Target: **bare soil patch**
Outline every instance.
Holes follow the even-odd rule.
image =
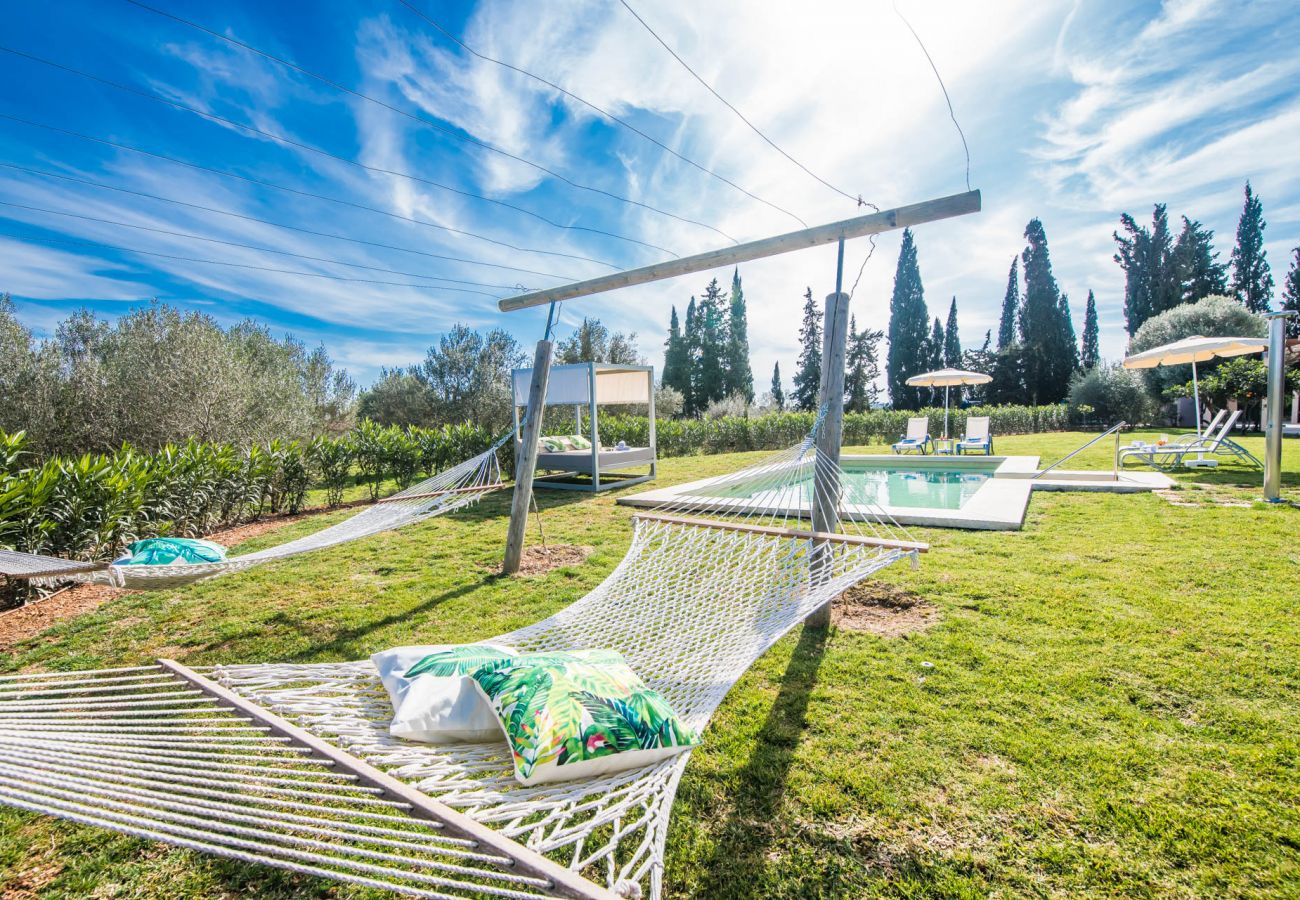
[[[846,590],[833,601],[832,622],[839,629],[871,633],[884,637],[897,637],[925,630],[938,621],[939,609],[918,595],[886,582],[876,581],[864,581]]]
[[[573,545],[550,545],[545,547],[537,546],[529,546],[524,549],[518,574],[529,576],[541,575],[554,569],[583,563],[593,551],[594,547]]]

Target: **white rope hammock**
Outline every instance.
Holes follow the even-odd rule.
[[[660,897],[669,813],[689,752],[648,767],[587,780],[524,787],[514,780],[506,743],[435,745],[405,742],[388,735],[392,707],[370,663],[217,666],[197,675],[164,660],[158,667],[0,678],[0,802],[234,858],[419,896],[589,896]],[[740,472],[727,483],[752,500],[748,509],[734,495],[726,501],[725,520],[698,520],[673,510],[637,515],[628,555],[601,585],[561,613],[493,640],[525,650],[613,648],[695,729],[703,729],[732,685],[773,644],[816,609],[870,573],[925,549],[883,519],[853,521],[842,536],[812,534],[804,523],[773,525],[774,495],[807,496],[812,471],[841,472],[828,460],[817,461],[810,440],[766,463]]]
[[[212,563],[126,566],[77,561],[0,549],[0,575],[46,585],[64,582],[90,582],[137,589],[150,589],[172,587],[247,569],[266,561],[284,558],[340,544],[436,516],[473,504],[488,493],[504,486],[497,456],[498,449],[510,438],[508,434],[482,453],[371,506],[341,522],[304,537],[274,547]]]

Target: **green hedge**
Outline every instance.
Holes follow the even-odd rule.
[[[753,417],[724,417],[713,419],[660,419],[656,421],[657,455],[664,457],[784,448],[794,445],[808,433],[815,419],[813,412],[782,412]],[[1066,430],[1071,423],[1067,405],[1046,406],[996,406],[949,410],[949,434],[958,438],[963,432],[967,416],[990,416],[993,435]],[[943,408],[929,408],[918,411],[875,410],[844,415],[844,445],[892,443],[905,433],[908,417],[925,415],[929,418],[931,435],[943,434]],[[645,446],[648,442],[648,419],[643,416],[610,416],[599,419],[602,444],[611,445],[621,440],[633,446]]]
[[[161,535],[198,536],[270,513],[299,512],[312,485],[323,487],[330,507],[341,503],[344,490],[361,480],[375,499],[390,478],[401,488],[489,448],[493,435],[473,424],[446,426],[437,429],[381,427],[367,421],[340,438],[318,438],[305,447],[296,441],[276,441],[244,449],[225,444],[169,445],[150,455],[126,445],[114,453],[37,459],[27,452],[24,433],[0,434],[0,547],[80,559],[110,559],[134,540]]]

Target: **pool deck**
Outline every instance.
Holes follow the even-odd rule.
[[[1019,530],[1023,524],[1032,490],[1115,492],[1130,493],[1170,488],[1174,481],[1159,472],[1120,472],[1118,481],[1108,471],[1053,470],[1047,478],[1035,478],[1039,471],[1038,456],[946,456],[844,455],[841,462],[884,463],[921,470],[967,468],[986,470],[990,464],[997,464],[990,478],[958,508],[843,505],[841,515],[849,519],[875,520],[880,512],[900,524],[983,530]],[[617,503],[637,507],[673,506],[686,508],[697,498],[700,507],[723,513],[733,502],[737,510],[756,511],[739,500],[732,501],[701,493],[731,475],[723,475],[621,497]],[[762,510],[763,513],[807,514],[807,506]]]

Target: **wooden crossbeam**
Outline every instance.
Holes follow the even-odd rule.
[[[498,304],[501,311],[509,312],[726,266],[853,238],[889,231],[976,212],[981,209],[981,196],[979,190],[887,210],[691,256],[669,260],[622,272],[503,299]]]
[[[392,503],[439,496],[449,494],[473,492],[481,492],[485,493],[504,488],[510,486],[503,482],[462,487],[437,491],[408,494],[399,494],[377,500],[376,504]]]
[[[828,532],[729,522],[670,514],[637,512],[633,515],[634,519],[657,521],[723,530],[813,540],[819,542],[874,546],[911,551],[928,552],[929,544],[925,543]]]
[[[450,834],[475,841],[483,850],[497,853],[511,860],[513,868],[520,873],[547,879],[555,896],[593,900],[618,900],[615,894],[464,814],[451,808],[392,776],[181,664],[169,659],[158,659],[158,665],[193,685],[222,704],[258,721],[297,744],[308,749],[318,758],[332,761],[343,771],[356,775],[360,783],[380,788],[386,798],[406,804],[412,814],[437,824]]]

